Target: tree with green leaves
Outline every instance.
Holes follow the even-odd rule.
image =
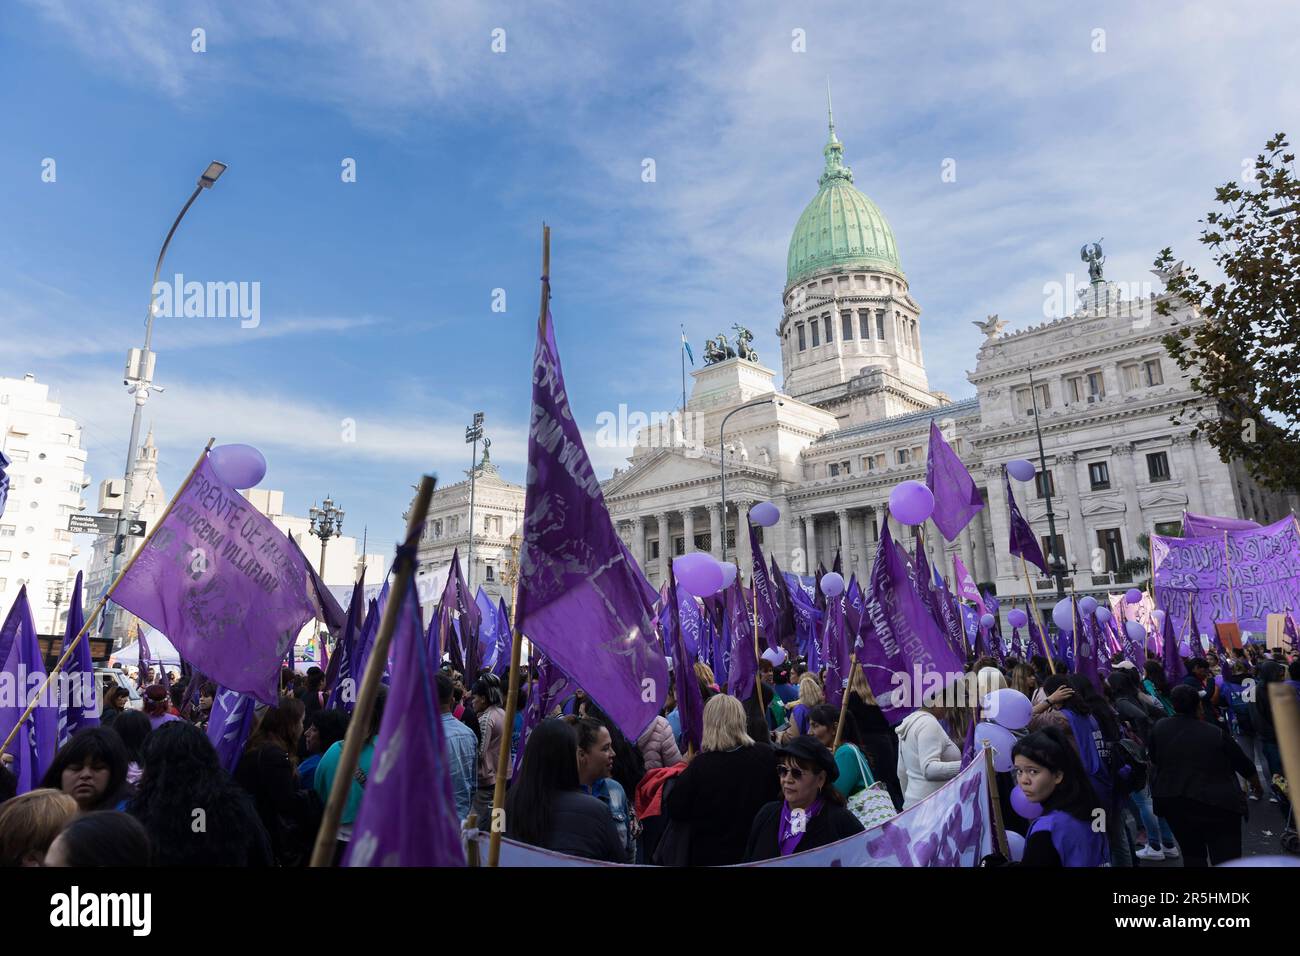
[[[1240,458],[1253,478],[1271,490],[1288,491],[1300,484],[1300,339],[1300,185],[1284,133],[1272,137],[1255,161],[1253,181],[1225,183],[1215,191],[1219,208],[1206,214],[1201,240],[1226,279],[1215,286],[1173,256],[1171,248],[1163,249],[1154,264],[1170,295],[1157,303],[1157,313],[1168,316],[1184,302],[1204,321],[1189,323],[1162,340],[1180,369],[1191,374],[1191,385],[1201,396],[1188,402],[1170,419],[1175,425],[1193,424],[1225,462]],[[1218,418],[1203,414],[1207,400],[1217,406]]]

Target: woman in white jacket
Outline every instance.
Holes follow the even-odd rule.
[[[896,728],[900,743],[898,763],[898,775],[904,798],[904,810],[908,809],[955,777],[961,768],[961,749],[950,738],[936,715],[945,713],[945,709],[932,696],[924,706],[906,717]]]

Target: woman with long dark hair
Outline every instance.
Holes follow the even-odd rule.
[[[136,710],[128,710],[114,721],[112,729],[117,733],[125,747],[128,757],[127,784],[133,788],[137,786],[143,771],[142,751],[145,741],[153,729],[150,720],[143,712]]]
[[[120,737],[111,728],[93,727],[76,732],[57,753],[39,786],[64,791],[76,800],[79,814],[114,808],[125,799],[128,757]]]
[[[253,798],[259,815],[271,839],[273,854],[278,865],[295,866],[307,862],[322,808],[311,792],[300,787],[296,772],[298,744],[303,732],[304,704],[295,698],[283,696],[278,699],[276,707],[267,709],[247,743],[233,777]]]
[[[527,738],[519,774],[511,784],[506,803],[506,835],[512,839],[547,849],[585,858],[610,862],[624,862],[626,858],[613,818],[605,804],[580,790],[577,762],[578,740],[576,732],[563,719],[547,718],[535,727]]]
[[[250,797],[219,764],[217,753],[205,734],[187,722],[177,721],[164,724],[148,736],[144,749],[144,770],[137,795],[127,808],[143,825],[150,838],[154,865],[225,866],[265,866],[273,863],[269,837]]]
[[[840,710],[831,705],[821,704],[811,709],[809,717],[810,735],[833,752],[838,771],[833,787],[846,799],[876,782],[868,760],[862,752],[854,720],[845,719],[839,746],[834,748],[834,741],[839,724]]]
[[[1052,725],[1018,740],[1012,751],[1018,785],[1026,799],[1041,806],[1044,813],[1030,823],[1021,864],[1026,866],[1097,867],[1107,864],[1109,846],[1105,834],[1092,830],[1099,801],[1078,753],[1063,733]]]

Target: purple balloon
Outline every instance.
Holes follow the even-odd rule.
[[[1024,819],[1031,820],[1035,819],[1041,815],[1043,811],[1041,805],[1030,801],[1019,786],[1015,786],[1011,792],[1010,802],[1013,810]]]
[[[1000,726],[1012,731],[1024,728],[1032,719],[1033,705],[1029,698],[1023,693],[1012,688],[1003,688],[986,695],[983,703],[984,711],[987,718]]]
[[[1010,625],[1014,628],[1024,627],[1028,621],[1028,617],[1025,611],[1018,608],[1014,608],[1008,612],[1008,618]]]
[[[769,527],[776,524],[780,517],[780,510],[772,502],[762,502],[749,509],[749,519],[754,525],[762,527]]]
[[[1098,603],[1094,597],[1086,596],[1079,600],[1079,605],[1081,613],[1086,614],[1092,614],[1098,609]]]
[[[977,755],[986,741],[994,750],[994,769],[999,772],[1009,772],[1014,765],[1012,757],[1012,750],[1016,742],[1014,734],[1008,729],[997,724],[985,721],[977,724],[974,730],[974,738]]]
[[[990,613],[986,613],[980,617],[980,625],[987,629],[992,629],[996,623],[996,618]]]
[[[673,560],[673,572],[679,584],[690,594],[701,597],[712,595],[722,588],[724,580],[724,573],[720,564],[706,552],[693,552],[677,558]]]
[[[1035,467],[1029,460],[1019,459],[1008,462],[1007,469],[1011,476],[1017,480],[1022,482],[1026,482],[1031,480],[1035,477],[1036,471]]]
[[[738,569],[737,565],[731,562],[724,562],[719,564],[723,577],[721,588],[729,587],[735,580],[738,574]]]
[[[892,490],[889,500],[890,513],[903,524],[916,525],[922,524],[932,514],[934,507],[934,495],[926,485],[918,481],[903,481]]]
[[[1098,606],[1095,612],[1096,620],[1103,625],[1108,624],[1113,618],[1113,614],[1111,610],[1104,606]]]
[[[834,598],[843,593],[845,586],[844,578],[839,573],[831,571],[823,575],[820,582],[820,587],[823,593],[828,597]]]
[[[1010,855],[1010,859],[1014,862],[1018,862],[1022,861],[1025,847],[1025,839],[1022,835],[1011,830],[1007,830],[1005,835]]]
[[[1070,598],[1066,598],[1058,602],[1054,607],[1052,613],[1053,620],[1060,631],[1064,633],[1072,633],[1074,625],[1073,620],[1073,611]]]
[[[1157,628],[1163,628],[1166,615],[1165,611],[1157,608],[1151,612],[1151,617]]]
[[[1183,658],[1192,658],[1192,652],[1188,639],[1184,639],[1179,643],[1178,652],[1179,656]]]
[[[247,489],[256,486],[265,476],[267,465],[265,458],[256,448],[245,444],[227,444],[212,448],[209,454],[209,460],[213,468],[221,479],[235,489]]]
[[[1146,635],[1145,629],[1141,623],[1136,621],[1125,621],[1124,628],[1126,634],[1131,641],[1138,642],[1143,641]]]
[[[1131,588],[1126,592],[1125,597],[1127,603],[1134,604],[1140,603],[1143,598],[1143,592],[1137,588]]]

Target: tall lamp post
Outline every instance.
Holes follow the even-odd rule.
[[[134,410],[126,464],[123,500],[119,511],[113,546],[109,583],[116,579],[125,542],[126,523],[130,520],[134,473],[142,412],[151,391],[163,391],[163,387],[152,384],[155,355],[150,351],[153,322],[158,308],[155,293],[164,259],[170,243],[181,221],[200,194],[206,189],[211,188],[228,167],[224,163],[213,161],[202,173],[193,192],[178,214],[166,236],[159,253],[151,286],[143,349],[131,349],[128,354],[127,375],[124,383],[134,398]],[[111,642],[113,638],[114,605],[110,602],[104,609],[105,627]]]
[[[472,601],[474,568],[473,557],[474,533],[475,482],[477,468],[477,443],[483,436],[484,412],[475,412],[471,426],[466,426],[465,441],[472,445],[470,477],[470,487],[469,538],[467,560],[467,587],[470,592]]]
[[[65,594],[66,582],[59,581],[48,584],[47,595],[49,600],[54,606],[54,611],[53,622],[51,630],[51,635],[57,634],[59,627],[59,611]]]
[[[330,538],[340,535],[344,513],[342,509],[336,507],[331,497],[326,496],[320,507],[313,505],[309,510],[309,533],[321,539],[321,550],[318,571],[320,578],[324,583],[326,549]],[[320,640],[320,624],[319,619],[316,624],[316,640]]]
[[[1029,372],[1031,398],[1040,460],[1039,465],[1041,488],[1045,499],[1050,541],[1051,543],[1049,563],[1056,583],[1058,601],[1065,598],[1064,578],[1065,570],[1065,556],[1056,554],[1057,540],[1052,502],[1051,485],[1047,478],[1047,473],[1044,447],[1037,405],[1034,379],[1031,368]]]
[[[737,407],[723,417],[719,429],[719,447],[721,466],[721,520],[720,525],[722,562],[727,560],[727,509],[725,467],[726,458],[725,439],[725,426],[731,416],[743,410],[775,402],[778,407],[785,404],[773,394],[750,402]],[[737,535],[740,531],[738,523]]]

